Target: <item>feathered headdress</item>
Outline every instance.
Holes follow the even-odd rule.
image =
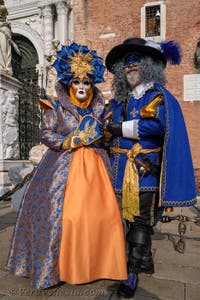
[[[90,49],[86,46],[79,45],[73,42],[71,45],[62,46],[61,50],[57,51],[57,58],[54,62],[52,66],[57,70],[57,76],[63,84],[68,85],[70,80],[75,76],[80,78],[81,80],[85,77],[89,76],[93,83],[100,83],[105,81],[103,77],[105,69],[102,59],[98,56],[96,51]]]
[[[180,45],[176,42],[174,41],[170,41],[168,42],[164,42],[160,44],[161,50],[165,56],[167,61],[172,64],[178,65],[179,64],[180,64],[182,56],[181,51]]]
[[[145,45],[146,46],[151,47],[158,50],[159,51],[163,54],[166,60],[166,62],[176,65],[180,64],[181,60],[181,52],[180,45],[176,42],[172,40],[167,42],[157,43],[151,40],[148,40]]]

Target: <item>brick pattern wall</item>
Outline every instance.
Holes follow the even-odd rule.
[[[200,169],[200,161],[199,157],[200,151],[200,102],[183,102],[183,76],[186,74],[197,74],[198,72],[193,63],[193,59],[198,39],[200,38],[200,27],[199,14],[200,0],[167,0],[162,2],[166,5],[166,40],[174,40],[180,43],[182,50],[182,62],[180,66],[168,66],[166,71],[168,82],[167,87],[171,92],[179,101],[183,111],[189,136],[194,165],[195,169]],[[87,44],[94,49],[97,49],[99,54],[105,59],[107,53],[112,47],[122,42],[127,38],[133,36],[140,36],[141,8],[145,3],[155,2],[155,0],[151,1],[134,0],[74,0],[74,40],[79,43],[83,43]],[[103,92],[108,92],[111,90],[110,85],[113,76],[106,71],[106,83],[99,85]],[[111,99],[111,95],[105,96]]]

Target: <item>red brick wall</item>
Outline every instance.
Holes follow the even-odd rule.
[[[183,76],[186,74],[197,74],[197,69],[194,68],[193,62],[193,58],[197,42],[200,37],[200,23],[199,14],[200,0],[168,0],[163,2],[166,6],[166,40],[175,40],[181,44],[183,56],[181,66],[167,66],[167,76],[168,82],[167,87],[171,92],[179,101],[181,105],[185,119],[190,141],[194,165],[195,169],[200,168],[200,161],[199,157],[200,151],[200,101],[192,102],[183,102]],[[98,50],[98,52],[104,59],[109,50],[115,45],[120,43],[127,38],[133,36],[140,36],[141,16],[141,7],[146,3],[154,2],[156,1],[126,0],[74,0],[74,40],[79,43],[85,43],[94,49]],[[112,75],[106,72],[106,83],[99,86],[103,91],[110,91],[110,84]],[[110,34],[114,34],[116,36],[108,38],[101,38],[101,35]]]

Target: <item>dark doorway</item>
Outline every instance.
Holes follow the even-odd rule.
[[[29,152],[31,148],[39,143],[39,139],[38,134],[41,117],[41,112],[39,108],[38,101],[40,90],[38,83],[38,76],[36,70],[36,66],[38,63],[38,56],[35,48],[33,44],[26,38],[20,35],[15,35],[11,38],[13,39],[12,52],[12,61],[13,75],[23,83],[23,87],[20,92],[19,101],[19,133],[20,155],[20,159],[25,160],[29,158]]]

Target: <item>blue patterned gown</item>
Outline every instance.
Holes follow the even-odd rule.
[[[59,266],[59,255],[62,232],[62,218],[64,195],[69,170],[73,157],[73,151],[68,151],[61,149],[61,145],[69,133],[76,129],[79,123],[80,113],[76,106],[72,104],[66,90],[58,83],[57,93],[59,100],[51,103],[52,109],[47,109],[44,115],[43,122],[41,129],[41,141],[49,147],[38,166],[30,182],[22,201],[14,232],[9,254],[8,265],[14,274],[31,278],[35,287],[40,288],[46,288],[55,285],[60,281]],[[101,121],[104,117],[105,111],[103,99],[99,90],[95,88],[93,101],[90,106],[89,112],[96,118]],[[113,257],[113,267],[115,267],[115,260],[117,256],[116,248],[121,247],[124,261],[120,266],[125,275],[120,277],[119,271],[114,279],[122,279],[126,278],[126,266],[124,240],[115,237],[116,246],[114,249],[115,253],[110,251],[108,242],[108,249],[104,250]],[[123,231],[120,216],[120,212],[116,213],[117,203],[114,198],[113,206],[115,208],[112,213],[115,213],[114,219],[110,218],[113,224],[110,229],[114,238],[116,232]],[[110,162],[106,152],[101,146],[101,142],[97,142],[92,149],[100,156],[107,169],[109,176],[111,172]],[[99,211],[95,213],[103,223],[96,234],[101,238],[96,239],[99,244],[99,249],[101,249],[101,239],[104,239],[101,228],[105,231],[105,211]],[[117,217],[117,225],[113,220]],[[105,201],[111,201],[112,199],[108,199]],[[107,231],[110,231],[108,226]],[[107,258],[106,254],[105,263]]]

